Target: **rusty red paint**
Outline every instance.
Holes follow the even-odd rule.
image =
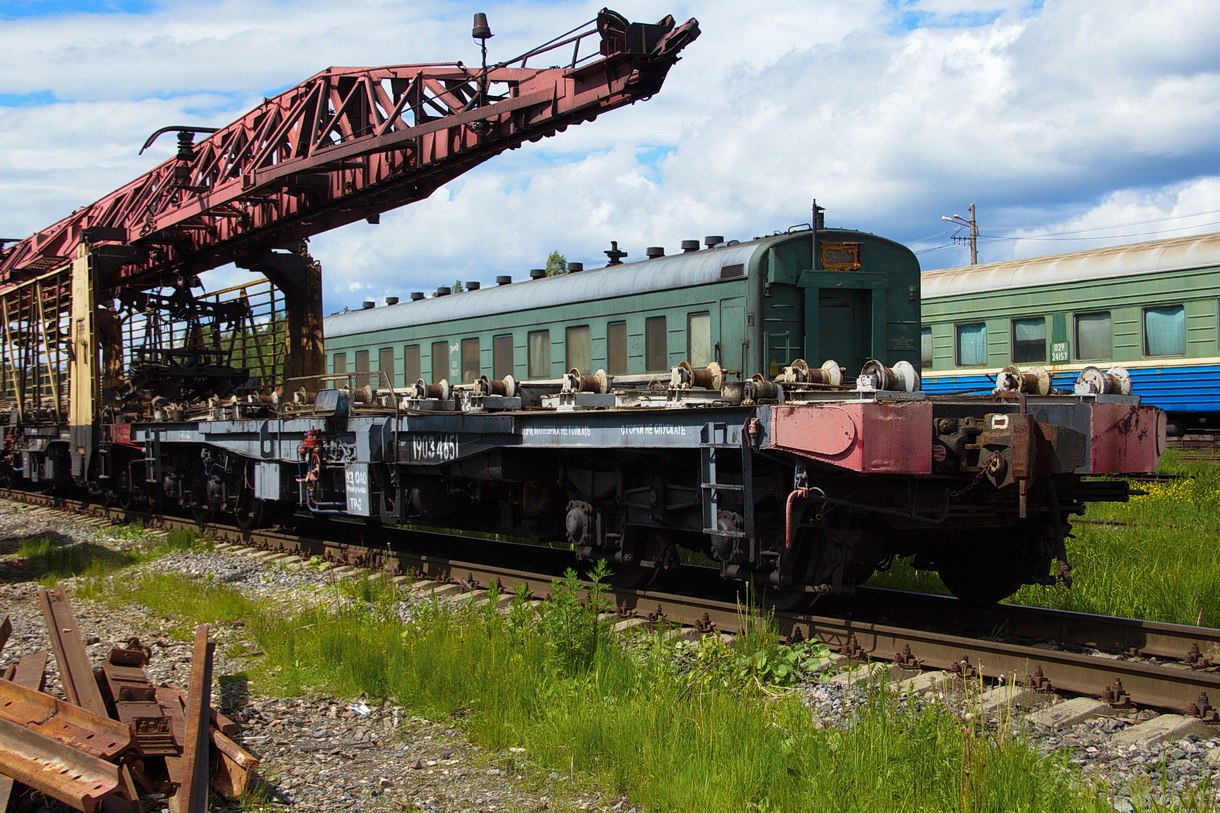
[[[1155,407],[1126,404],[1095,403],[1091,410],[1091,448],[1090,471],[1099,474],[1140,473],[1154,471],[1167,443],[1166,414]]]
[[[875,402],[783,405],[771,407],[771,447],[858,472],[877,473],[926,474],[931,472],[932,450],[932,405],[924,400],[886,403]]]

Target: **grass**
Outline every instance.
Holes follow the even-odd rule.
[[[101,578],[127,567],[177,551],[198,549],[208,544],[192,530],[174,530],[157,539],[148,539],[146,529],[141,525],[133,523],[110,529],[111,534],[121,539],[138,541],[143,540],[144,544],[132,550],[115,550],[90,542],[79,542],[59,534],[32,536],[17,540],[16,555],[44,587],[54,587],[61,579],[79,576]]]
[[[1073,569],[1073,587],[1023,586],[1009,601],[1028,605],[1185,624],[1220,624],[1220,557],[1216,556],[1215,528],[1220,526],[1220,465],[1183,460],[1173,451],[1166,454],[1159,471],[1182,476],[1176,480],[1133,484],[1133,488],[1147,493],[1133,496],[1128,503],[1089,504],[1085,518],[1109,524],[1075,524],[1067,549]],[[897,561],[889,572],[874,576],[868,584],[937,593],[947,593],[934,573],[913,570],[907,561]]]
[[[243,622],[260,656],[252,659],[251,682],[279,694],[321,690],[337,695],[390,699],[417,715],[451,719],[479,744],[494,749],[524,748],[528,767],[631,796],[632,803],[659,811],[945,811],[1107,811],[1110,806],[1081,785],[1063,755],[1039,756],[1006,729],[996,733],[964,721],[936,700],[924,708],[877,689],[845,728],[821,729],[796,692],[784,688],[822,662],[826,652],[813,644],[785,648],[763,620],[747,618],[748,634],[698,647],[652,635],[624,639],[609,634],[600,597],[584,598],[574,574],[553,585],[553,599],[537,606],[516,595],[506,615],[487,607],[457,607],[438,601],[413,605],[413,616],[402,621],[396,586],[384,578],[335,583],[332,599],[296,613],[246,598],[227,585],[187,581],[171,574],[147,574],[134,579],[95,580],[93,596],[111,601],[138,603],[190,625]]]

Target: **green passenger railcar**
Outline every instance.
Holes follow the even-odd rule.
[[[817,365],[832,358],[851,376],[871,357],[890,365],[915,356],[919,326],[919,267],[911,251],[897,243],[862,231],[805,229],[639,261],[337,314],[324,321],[329,372],[358,386],[411,387],[419,378],[428,383],[470,384],[483,375],[491,379],[541,380],[558,378],[573,368],[587,374],[600,369],[612,376],[656,376],[667,381],[671,368],[686,360],[695,369],[716,361],[730,377],[748,378],[759,372],[770,378],[798,357]]]
[[[997,373],[1006,366],[1045,367],[1054,388],[1069,390],[1084,367],[1122,367],[1142,400],[1168,412],[1171,433],[1214,427],[1220,411],[1220,235],[1211,234],[932,272],[924,275],[921,350],[923,388],[930,393],[990,392]]]

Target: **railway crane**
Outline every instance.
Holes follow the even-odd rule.
[[[199,273],[231,262],[267,277],[282,297],[287,343],[281,368],[284,380],[307,379],[323,373],[320,267],[304,252],[303,239],[425,198],[437,188],[496,155],[656,94],[683,49],[700,35],[697,20],[636,23],[604,8],[595,19],[508,61],[471,69],[461,62],[330,68],[271,98],[223,128],[177,127],[177,155],[99,200],[0,251],[0,312],[8,326],[3,343],[3,390],[15,400],[15,422],[68,423],[71,428],[71,475],[80,482],[88,477],[95,430],[108,419],[99,405],[114,400],[125,361],[145,371],[142,381],[161,393],[230,385],[243,375],[226,362],[216,337],[248,318],[240,306],[200,302],[191,294]],[[172,322],[195,333],[179,346],[124,359],[117,311],[164,314],[164,320],[143,320],[151,341],[155,326]],[[490,31],[478,14],[474,36],[485,44]],[[212,327],[212,347],[202,336]],[[561,60],[557,67],[532,67]]]

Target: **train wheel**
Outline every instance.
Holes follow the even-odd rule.
[[[613,562],[609,562],[609,575],[606,582],[615,589],[632,590],[645,589],[655,581],[659,573],[659,569],[657,568]]]
[[[957,543],[937,557],[937,571],[943,584],[955,596],[964,603],[982,606],[992,605],[1009,596],[1026,582],[1025,574],[1030,572],[1028,561],[1030,547],[1023,532],[1024,528],[1019,526],[990,540]]]
[[[205,502],[192,502],[189,508],[190,514],[193,520],[200,529],[204,528],[208,522],[212,521],[215,512],[213,508]]]
[[[781,588],[768,585],[762,589],[758,600],[761,607],[766,611],[779,612],[798,612],[809,608],[817,601],[818,595],[799,588]]]
[[[239,528],[248,533],[261,527],[264,501],[249,495],[244,494],[238,499],[238,503],[234,510],[234,518]]]

